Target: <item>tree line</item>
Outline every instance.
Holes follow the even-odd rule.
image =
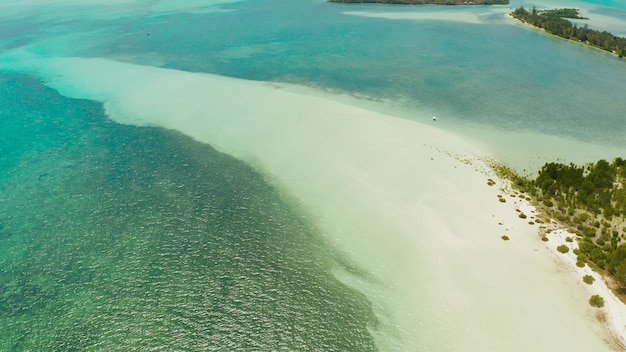
[[[578,41],[592,46],[617,54],[621,59],[626,53],[626,38],[616,36],[608,32],[589,29],[587,25],[580,27],[566,19],[587,19],[579,15],[579,10],[568,8],[548,10],[538,10],[534,7],[529,11],[522,6],[512,12],[511,16],[536,27],[544,29],[548,32],[566,39]]]
[[[546,215],[567,224],[577,236],[579,248],[575,251],[579,266],[589,265],[612,276],[621,286],[620,292],[626,294],[626,162],[621,157],[611,162],[603,160],[585,165],[566,164],[553,162],[547,163],[541,168],[536,178],[514,176],[514,181],[518,188],[533,197]]]

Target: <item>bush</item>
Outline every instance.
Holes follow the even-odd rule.
[[[594,277],[590,275],[584,275],[583,278],[583,282],[590,285],[595,281]]]
[[[589,227],[583,226],[582,225],[581,231],[582,231],[584,236],[592,238],[596,236],[597,234],[595,229]]]
[[[511,239],[506,235],[503,235],[502,237],[501,235],[502,240],[507,241]]]
[[[557,251],[559,251],[561,253],[568,253],[569,251],[569,247],[565,245],[561,245],[557,247]]]
[[[523,213],[521,213],[517,216],[519,216],[519,218],[526,219],[527,217],[527,215]]]
[[[565,238],[566,243],[567,242],[571,242],[569,243],[573,242],[573,241],[572,237],[568,236]]]
[[[544,236],[540,239],[545,242],[549,241],[548,237],[546,236]]]
[[[590,219],[590,215],[587,213],[580,213],[573,218],[573,222],[578,223],[584,223],[588,220]],[[576,212],[575,208],[570,208],[570,213],[572,214],[576,213]]]
[[[594,295],[590,297],[589,302],[590,305],[597,308],[602,308],[604,305],[604,300],[601,296],[597,295]]]

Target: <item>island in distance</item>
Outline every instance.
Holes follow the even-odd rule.
[[[496,5],[509,4],[509,0],[328,0],[328,2],[341,3],[370,3],[393,4],[398,4],[415,5],[424,4],[447,5]]]

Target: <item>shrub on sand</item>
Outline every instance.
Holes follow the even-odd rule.
[[[594,277],[590,275],[584,275],[583,278],[583,282],[590,285],[595,281]]]
[[[604,300],[601,296],[597,295],[594,295],[590,297],[589,302],[590,305],[597,308],[602,308],[604,305]]]

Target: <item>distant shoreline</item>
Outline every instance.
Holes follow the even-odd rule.
[[[509,0],[328,0],[328,2],[339,3],[374,3],[387,4],[410,5],[449,5],[453,6],[474,5],[505,5],[509,4]]]
[[[509,14],[509,16],[533,27],[540,29],[564,39],[584,44],[616,55],[622,59],[626,53],[626,38],[616,36],[608,32],[595,30],[588,28],[587,25],[580,27],[572,23],[567,19],[588,19],[581,16],[578,9],[567,8],[548,10],[538,10],[534,7],[529,11],[522,6]]]

